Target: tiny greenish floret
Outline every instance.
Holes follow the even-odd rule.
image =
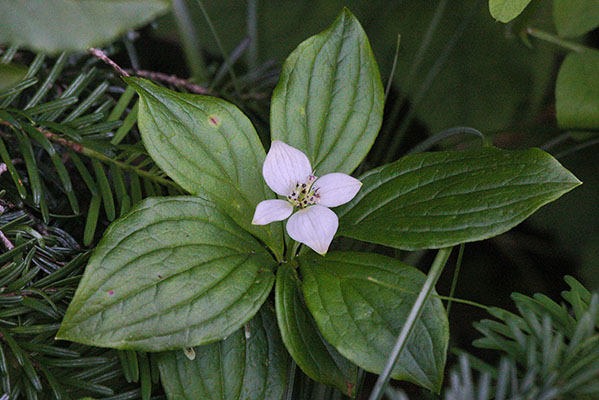
[[[274,140],[263,164],[263,176],[268,186],[277,194],[285,199],[264,200],[257,205],[252,222],[255,225],[264,225],[277,221],[281,221],[289,217],[286,227],[288,234],[293,240],[305,244],[321,255],[326,254],[334,236],[337,231],[339,223],[337,215],[329,209],[346,203],[353,199],[360,189],[361,185],[360,181],[344,173],[330,173],[319,177],[315,176],[308,158],[303,152],[278,140]]]

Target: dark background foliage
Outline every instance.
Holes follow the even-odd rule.
[[[383,128],[362,170],[397,159],[427,137],[453,126],[471,126],[489,135],[498,147],[513,149],[545,145],[565,132],[556,127],[554,91],[557,72],[566,50],[520,34],[528,26],[553,32],[550,1],[534,1],[521,17],[506,26],[490,17],[486,1],[472,0],[456,2],[361,0],[260,1],[257,5],[257,41],[248,41],[248,11],[246,2],[227,0],[206,3],[205,13],[193,0],[186,3],[201,50],[202,68],[186,61],[184,30],[171,13],[151,25],[130,33],[105,49],[113,60],[132,73],[139,70],[161,73],[163,84],[181,91],[207,91],[237,104],[252,119],[264,142],[268,141],[269,98],[283,60],[301,41],[325,28],[344,5],[351,9],[365,27],[385,83],[390,79],[398,34],[402,37],[398,60],[386,105]],[[64,296],[44,292],[44,281],[77,255],[94,246],[112,219],[124,212],[137,197],[179,192],[156,178],[163,178],[139,146],[139,137],[134,126],[120,131],[125,137],[120,147],[110,143],[135,103],[127,101],[111,126],[106,119],[123,95],[125,86],[106,65],[87,55],[69,55],[45,101],[56,100],[77,77],[88,76],[78,89],[81,98],[94,93],[90,108],[76,118],[91,117],[71,127],[89,128],[86,147],[122,155],[127,166],[116,165],[84,152],[82,159],[92,178],[87,184],[71,163],[66,163],[82,213],[75,217],[63,217],[73,214],[59,176],[48,153],[33,140],[33,165],[26,158],[15,165],[30,195],[22,200],[8,171],[0,175],[1,207],[0,228],[16,247],[27,242],[20,251],[7,252],[2,246],[2,262],[15,261],[13,267],[35,272],[20,281],[8,280],[0,286],[30,291],[14,300],[7,288],[3,292],[0,319],[43,327],[19,335],[19,341],[49,345],[84,265],[77,264],[64,278]],[[596,211],[599,183],[594,146],[568,154],[577,141],[570,139],[548,150],[585,184],[547,207],[511,231],[488,241],[466,245],[455,296],[484,304],[516,311],[509,294],[517,292],[529,295],[540,292],[558,301],[561,292],[569,288],[561,277],[573,274],[588,290],[598,290],[599,215]],[[84,368],[78,375],[95,378],[98,384],[135,398],[157,381],[150,356],[82,347],[55,355],[54,370],[40,370],[44,376],[71,377],[70,386],[91,394],[93,388],[83,387],[71,370]],[[451,347],[465,349],[493,364],[499,363],[499,354],[480,350],[470,344],[481,334],[472,328],[472,322],[489,317],[486,311],[463,304],[451,305]],[[376,251],[401,257],[425,270],[432,260],[433,253],[398,253],[341,239],[337,247]],[[20,93],[11,105],[15,110],[26,105],[58,62],[55,56],[42,60],[38,83]],[[30,166],[38,167],[48,211],[35,200]],[[441,295],[449,293],[456,262],[455,254],[436,288]],[[10,155],[21,154],[24,144],[15,140],[6,124],[1,134]],[[436,148],[461,149],[475,145],[472,138],[460,137],[439,143]],[[27,67],[36,62],[35,54],[19,50],[12,60]],[[597,29],[579,40],[590,47],[599,47]],[[132,193],[131,182],[140,170],[148,173],[141,177],[141,193]],[[412,385],[400,385],[416,398],[426,395]],[[63,122],[77,105],[66,105],[57,121]],[[139,385],[138,364],[149,365]],[[131,369],[111,371],[119,360]],[[19,123],[28,124],[25,117],[8,112]],[[29,365],[21,365],[22,372],[36,374]],[[169,79],[171,75],[190,80],[185,83]],[[41,302],[48,295],[55,308]],[[93,91],[107,82],[100,95]],[[96,386],[96,394],[110,392]],[[159,385],[154,385],[154,394],[160,393]],[[121,179],[128,187],[118,187]],[[115,211],[110,211],[110,195]],[[448,365],[458,361],[453,355]],[[31,298],[34,304],[21,304]],[[211,31],[206,15],[214,26]],[[37,246],[44,239],[45,247]]]

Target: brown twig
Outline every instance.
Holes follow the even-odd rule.
[[[129,76],[130,76],[128,72],[123,69],[106,55],[101,49],[94,48],[90,48],[89,51],[92,55],[99,59],[113,68],[119,75],[128,77]]]
[[[209,90],[206,88],[173,75],[169,75],[164,73],[144,70],[126,70],[122,68],[115,62],[111,59],[100,49],[94,48],[90,48],[89,51],[92,55],[112,67],[119,75],[128,77],[132,74],[151,79],[168,83],[177,86],[183,87],[196,94],[210,94]]]
[[[36,127],[36,129],[49,139],[58,143],[64,146],[72,148],[75,152],[82,152],[84,147],[77,143],[69,141],[52,132]],[[8,126],[9,128],[14,126],[8,122],[4,121],[0,121],[0,125]]]
[[[0,231],[0,240],[6,248],[8,250],[10,250],[14,248],[14,246],[11,241],[7,238],[1,230]]]
[[[171,186],[181,190],[180,186],[173,181],[162,176],[155,176],[152,172],[144,170],[143,167],[129,164],[123,161],[114,159],[102,153],[74,142],[67,140],[55,133],[37,127],[35,127],[49,139],[57,143],[70,148],[77,152],[96,159],[101,162],[114,164],[121,168],[134,171],[134,173],[143,178],[146,178],[165,186]],[[5,121],[0,121],[0,125],[15,127],[13,125]]]
[[[151,79],[168,83],[177,86],[183,87],[196,94],[208,94],[211,92],[206,88],[188,81],[184,79],[178,77],[174,75],[169,75],[164,73],[151,71],[141,70],[136,71],[132,71],[130,72],[139,76],[144,77]]]

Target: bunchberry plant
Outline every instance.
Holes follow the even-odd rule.
[[[270,126],[272,140],[268,156],[249,119],[236,107],[223,99],[173,92],[142,78],[125,78],[140,98],[138,123],[146,149],[158,166],[189,195],[173,197],[154,197],[142,201],[110,226],[92,256],[58,334],[58,338],[105,347],[157,352],[166,394],[204,399],[206,389],[185,372],[198,368],[210,375],[212,361],[217,354],[227,354],[222,368],[236,373],[226,383],[244,398],[281,398],[286,390],[290,356],[308,377],[336,387],[351,397],[355,392],[358,368],[384,375],[390,353],[398,360],[390,365],[388,375],[438,392],[441,388],[449,336],[447,315],[433,288],[452,246],[495,236],[517,225],[540,207],[581,184],[550,155],[540,150],[506,151],[490,146],[459,152],[445,151],[412,155],[366,172],[357,178],[350,176],[365,158],[375,140],[382,121],[384,95],[378,69],[364,31],[351,12],[344,10],[329,29],[303,42],[287,59],[272,98]],[[333,251],[336,235],[404,250],[441,249],[428,277],[413,267],[388,256],[371,253]],[[195,360],[190,360],[181,349],[197,346]],[[401,346],[394,352],[394,344],[401,331]],[[274,307],[268,299],[274,287]],[[289,217],[285,230],[281,221]]]

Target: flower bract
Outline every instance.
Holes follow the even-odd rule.
[[[345,204],[355,197],[361,186],[360,181],[344,173],[330,173],[319,177],[315,176],[308,158],[303,152],[281,141],[274,140],[263,164],[263,176],[268,186],[283,199],[266,200],[259,203],[256,208],[252,223],[256,225],[263,225],[289,218],[286,226],[289,236],[293,239],[308,246],[321,255],[325,255],[338,228],[338,217],[330,208]]]

